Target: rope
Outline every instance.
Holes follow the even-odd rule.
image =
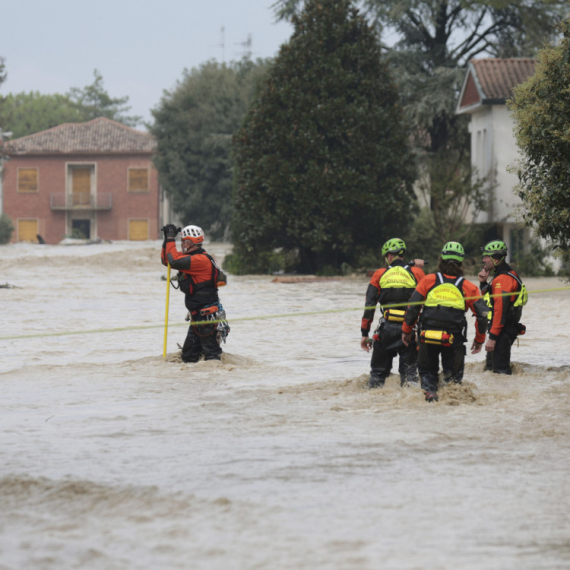
[[[154,325],[144,325],[115,328],[110,328],[75,331],[70,331],[47,333],[40,333],[20,335],[2,336],[0,340],[8,340],[78,335],[152,329],[165,327],[163,323]],[[376,306],[368,307],[355,307],[334,309],[315,311],[310,311],[276,314],[269,314],[247,317],[239,317],[230,319],[230,323],[249,321],[306,316],[310,316],[322,314],[331,314],[354,311],[358,311],[376,309]],[[415,305],[423,305],[426,301],[419,301],[412,303],[408,302],[391,304],[382,306],[383,309],[387,309]],[[559,288],[555,288],[527,291],[528,295],[533,294],[562,291],[570,290],[570,287],[563,287]],[[207,321],[193,321],[190,323],[194,326],[219,323],[223,321],[217,320],[209,320]],[[519,293],[506,292],[508,293],[494,294],[489,296],[493,297],[513,296]],[[169,323],[169,327],[189,326],[189,323]],[[482,299],[481,295],[464,298],[467,300]]]

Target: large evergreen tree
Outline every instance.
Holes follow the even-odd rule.
[[[570,131],[569,127],[570,105],[570,19],[562,23],[563,38],[558,44],[546,47],[539,52],[539,64],[534,75],[516,89],[510,104],[514,111],[516,139],[523,156],[518,165],[520,183],[516,189],[524,204],[523,216],[528,225],[534,227],[538,235],[549,240],[562,247],[566,252],[570,252]]]
[[[265,253],[279,247],[299,252],[303,269],[312,272],[322,270],[326,265],[338,268],[342,262],[353,262],[357,251],[366,246],[377,247],[385,238],[405,232],[414,200],[411,184],[414,174],[396,89],[381,55],[376,36],[370,26],[349,0],[308,0],[302,13],[293,17],[295,29],[290,41],[282,47],[239,133],[235,136],[236,170],[234,243],[242,270],[263,270],[257,262]]]
[[[167,91],[157,107],[152,111],[155,121],[150,130],[157,140],[158,147],[154,160],[162,186],[172,199],[175,209],[184,223],[194,223],[201,226],[214,239],[222,238],[229,227],[232,208],[232,176],[231,137],[239,128],[252,98],[256,83],[268,65],[263,61],[253,62],[246,59],[238,63],[222,64],[211,61],[190,71],[185,70],[184,75],[172,91]]]

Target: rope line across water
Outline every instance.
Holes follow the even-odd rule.
[[[159,328],[163,328],[165,324],[155,324],[151,325],[142,325],[114,328],[95,329],[78,331],[48,332],[20,335],[1,336],[0,340],[10,340],[46,337],[64,336],[118,332]],[[269,314],[247,317],[240,317],[229,319],[230,323],[246,321],[305,316],[311,316],[321,314],[328,314],[375,309],[378,306],[363,307],[357,307],[323,310],[276,314]],[[412,305],[424,305],[425,301],[410,303],[408,302],[383,305],[383,309],[387,309],[401,307],[406,307]],[[570,287],[562,287],[560,288],[555,288],[527,291],[528,295],[532,294],[570,290]],[[192,324],[197,325],[214,324],[220,322],[219,320],[210,320],[208,321],[193,321]],[[518,293],[508,292],[500,294],[494,294],[490,297],[511,296]],[[189,326],[188,322],[182,323],[169,323],[169,327]],[[465,300],[483,298],[479,295],[471,297],[465,297]]]

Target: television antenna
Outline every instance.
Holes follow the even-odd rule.
[[[225,63],[225,28],[223,25],[220,30],[220,41],[218,44],[214,44],[214,47],[220,47],[222,51],[222,63]]]
[[[243,47],[244,51],[236,55],[241,55],[243,57],[250,58],[253,53],[252,48],[252,35],[250,32],[247,36],[246,40],[242,42],[237,42],[236,45],[240,45]]]

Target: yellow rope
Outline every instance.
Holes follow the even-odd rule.
[[[28,334],[24,335],[4,336],[0,337],[0,340],[10,340],[32,338],[62,336],[89,334],[112,332],[119,332],[160,328],[164,327],[164,324],[156,324],[154,325],[144,325],[104,329],[95,329],[89,330]],[[321,314],[329,314],[353,311],[359,311],[373,309],[377,309],[376,305],[369,307],[356,307],[325,310],[263,315],[247,317],[240,317],[229,319],[230,323],[246,321],[305,316],[311,316]],[[554,288],[528,291],[528,295],[532,294],[570,290],[570,287],[562,287],[560,288]],[[385,309],[414,305],[422,305],[426,301],[420,301],[412,303],[409,302],[386,305],[381,306]],[[210,320],[208,321],[193,321],[192,325],[217,324],[220,320]],[[508,293],[494,294],[490,296],[494,297],[515,295],[518,293],[506,292]],[[183,326],[189,326],[188,323],[169,323],[168,327]],[[470,297],[465,297],[466,300],[478,299],[483,297],[480,295]]]

